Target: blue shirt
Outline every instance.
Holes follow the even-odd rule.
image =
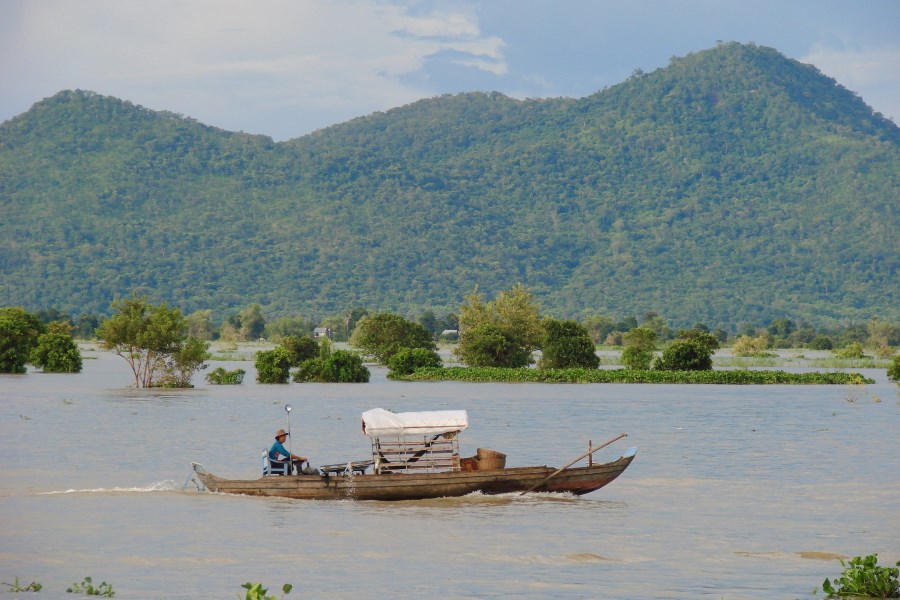
[[[270,449],[268,453],[270,460],[286,460],[292,455],[283,445],[283,444],[276,439],[276,440]],[[284,458],[279,458],[279,454]]]

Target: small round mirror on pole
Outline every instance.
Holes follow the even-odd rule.
[[[284,408],[287,414],[287,422],[288,444],[288,450],[291,454],[288,458],[289,474],[293,474],[293,464],[292,445],[292,441],[290,421],[290,414],[292,410],[292,406],[290,404],[286,404]]]

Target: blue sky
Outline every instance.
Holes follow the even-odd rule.
[[[383,0],[152,0],[1,0],[0,5],[0,122],[26,111],[34,103],[64,89],[82,89],[122,98],[151,109],[172,111],[224,129],[264,134],[281,141],[350,119],[436,95],[472,91],[498,91],[517,98],[582,97],[625,80],[636,68],[649,72],[668,64],[670,58],[714,47],[718,41],[750,42],[775,48],[787,56],[813,65],[862,97],[871,106],[896,122],[900,119],[900,0],[743,0],[520,0],[395,1]]]

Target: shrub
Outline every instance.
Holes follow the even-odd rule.
[[[544,318],[541,323],[546,333],[541,347],[542,357],[539,366],[543,368],[569,368],[573,367],[596,368],[601,364],[593,342],[586,328],[573,320],[559,321],[549,318]]]
[[[0,373],[22,373],[26,371],[25,365],[29,360],[29,356],[37,344],[38,337],[46,332],[46,328],[36,315],[27,312],[23,309],[18,307],[0,308]]]
[[[399,351],[391,358],[388,365],[390,370],[388,374],[388,377],[398,374],[403,375],[407,375],[413,372],[418,368],[423,367],[442,367],[443,364],[438,354],[434,351],[421,348],[411,349],[407,348]]]
[[[892,364],[887,368],[887,374],[890,380],[900,382],[900,353],[894,357]]]
[[[712,369],[712,352],[708,346],[701,342],[689,339],[674,340],[664,351],[662,355],[656,362],[654,366],[656,370],[675,371],[703,371]]]
[[[622,351],[621,358],[621,362],[626,369],[633,370],[640,370],[649,369],[654,356],[653,351],[641,349],[635,346],[629,346]]]
[[[257,382],[265,384],[284,384],[288,382],[290,375],[290,354],[283,348],[278,347],[269,351],[263,351],[257,352],[256,357],[255,364],[257,371]]]
[[[289,354],[292,367],[297,367],[305,361],[309,359],[318,356],[320,351],[319,344],[313,339],[309,337],[301,337],[287,336],[281,341],[281,345]]]
[[[226,371],[223,367],[219,367],[207,374],[206,379],[210,384],[223,385],[237,385],[242,383],[245,372],[243,369],[238,369],[231,371]]]
[[[76,373],[82,371],[82,358],[78,347],[71,335],[69,323],[51,323],[48,327],[48,332],[38,336],[36,347],[31,351],[29,361],[30,363],[46,372]]]
[[[653,329],[646,327],[635,327],[622,336],[622,341],[626,346],[621,355],[621,361],[626,368],[632,370],[638,370],[649,369],[656,348],[657,338],[657,334]]]
[[[294,373],[292,381],[299,382],[354,383],[364,383],[370,380],[370,372],[364,365],[360,356],[354,353],[342,350],[335,350],[305,361],[300,366]]]
[[[732,347],[732,354],[737,357],[770,357],[775,355],[765,351],[768,345],[766,338],[762,336],[756,337],[751,337],[747,335],[741,335],[734,343]]]
[[[877,566],[877,553],[864,557],[856,557],[850,560],[848,566],[841,559],[841,565],[845,567],[843,574],[832,583],[827,577],[821,586],[828,597],[862,597],[885,598],[900,598],[900,583],[898,579],[900,560],[894,568]]]
[[[810,341],[809,347],[814,350],[833,350],[833,345],[830,338],[827,336],[819,334]]]
[[[858,342],[852,342],[841,348],[834,351],[834,356],[843,359],[858,359],[867,358],[863,351],[862,345]]]
[[[497,367],[520,368],[530,365],[533,361],[531,353],[513,339],[498,325],[486,323],[477,326],[463,336],[456,351],[461,360],[469,366],[482,367]]]

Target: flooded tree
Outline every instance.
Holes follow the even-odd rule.
[[[103,321],[97,331],[102,347],[125,359],[133,371],[135,387],[153,387],[175,367],[179,372],[178,387],[188,387],[190,376],[202,366],[207,357],[204,346],[200,353],[196,344],[188,344],[187,323],[178,308],[169,308],[165,302],[157,306],[148,303],[146,297],[132,297],[114,301],[112,305],[113,316]],[[189,360],[190,365],[182,364],[181,356]],[[170,379],[166,378],[166,385],[172,385]]]

